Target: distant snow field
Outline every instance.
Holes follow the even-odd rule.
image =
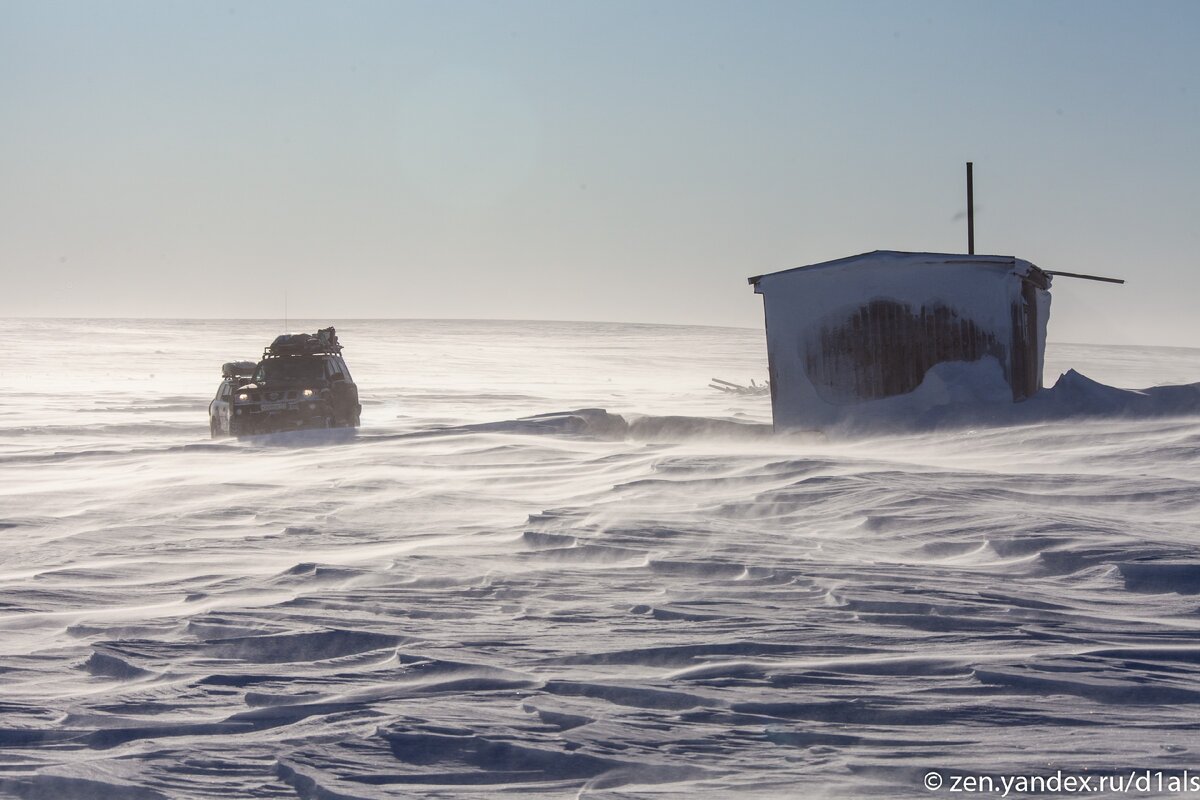
[[[210,441],[206,411],[226,360],[256,357],[280,328],[273,322],[0,320],[0,673],[0,797],[37,798],[836,797],[930,796],[925,775],[1107,774],[1200,767],[1200,417],[1195,388],[1131,394],[1110,389],[1200,382],[1200,350],[1049,344],[1046,385],[1071,368],[1079,371],[1017,423],[854,437],[770,434],[770,398],[727,395],[706,387],[713,376],[742,383],[767,376],[762,331],[639,325],[437,321],[295,321],[294,331],[335,322],[363,401],[362,429]]]

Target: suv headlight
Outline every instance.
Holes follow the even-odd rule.
[[[249,399],[249,394],[244,392],[237,395],[237,399],[240,401],[245,401]]]
[[[304,389],[303,392],[303,396],[306,397],[311,397],[314,393],[315,392],[311,389]]]

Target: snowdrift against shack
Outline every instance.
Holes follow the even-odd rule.
[[[1030,263],[1014,257],[879,251],[749,278],[764,300],[773,416],[776,428],[816,428],[844,422],[869,423],[893,416],[912,418],[940,405],[968,402],[1013,404],[1034,396],[1041,388],[1052,276]]]

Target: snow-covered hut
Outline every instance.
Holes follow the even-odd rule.
[[[1026,399],[1041,389],[1051,276],[1029,262],[1012,257],[879,251],[753,277],[748,280],[764,300],[772,407],[776,428],[814,428],[845,421],[873,423],[896,417],[911,419],[939,406],[962,402],[1011,403]]]

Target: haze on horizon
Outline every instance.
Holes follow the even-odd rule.
[[[404,317],[567,319],[762,326],[761,307],[745,276],[877,249],[965,252],[963,162],[976,162],[976,250],[1024,257],[1046,269],[1125,277],[1126,287],[1060,279],[1055,286],[1050,340],[1198,346],[1200,132],[1200,5],[1192,2],[865,2],[843,3],[600,2],[104,3],[4,0],[0,10],[0,263],[5,279],[0,316],[281,317],[285,289],[292,318]]]

